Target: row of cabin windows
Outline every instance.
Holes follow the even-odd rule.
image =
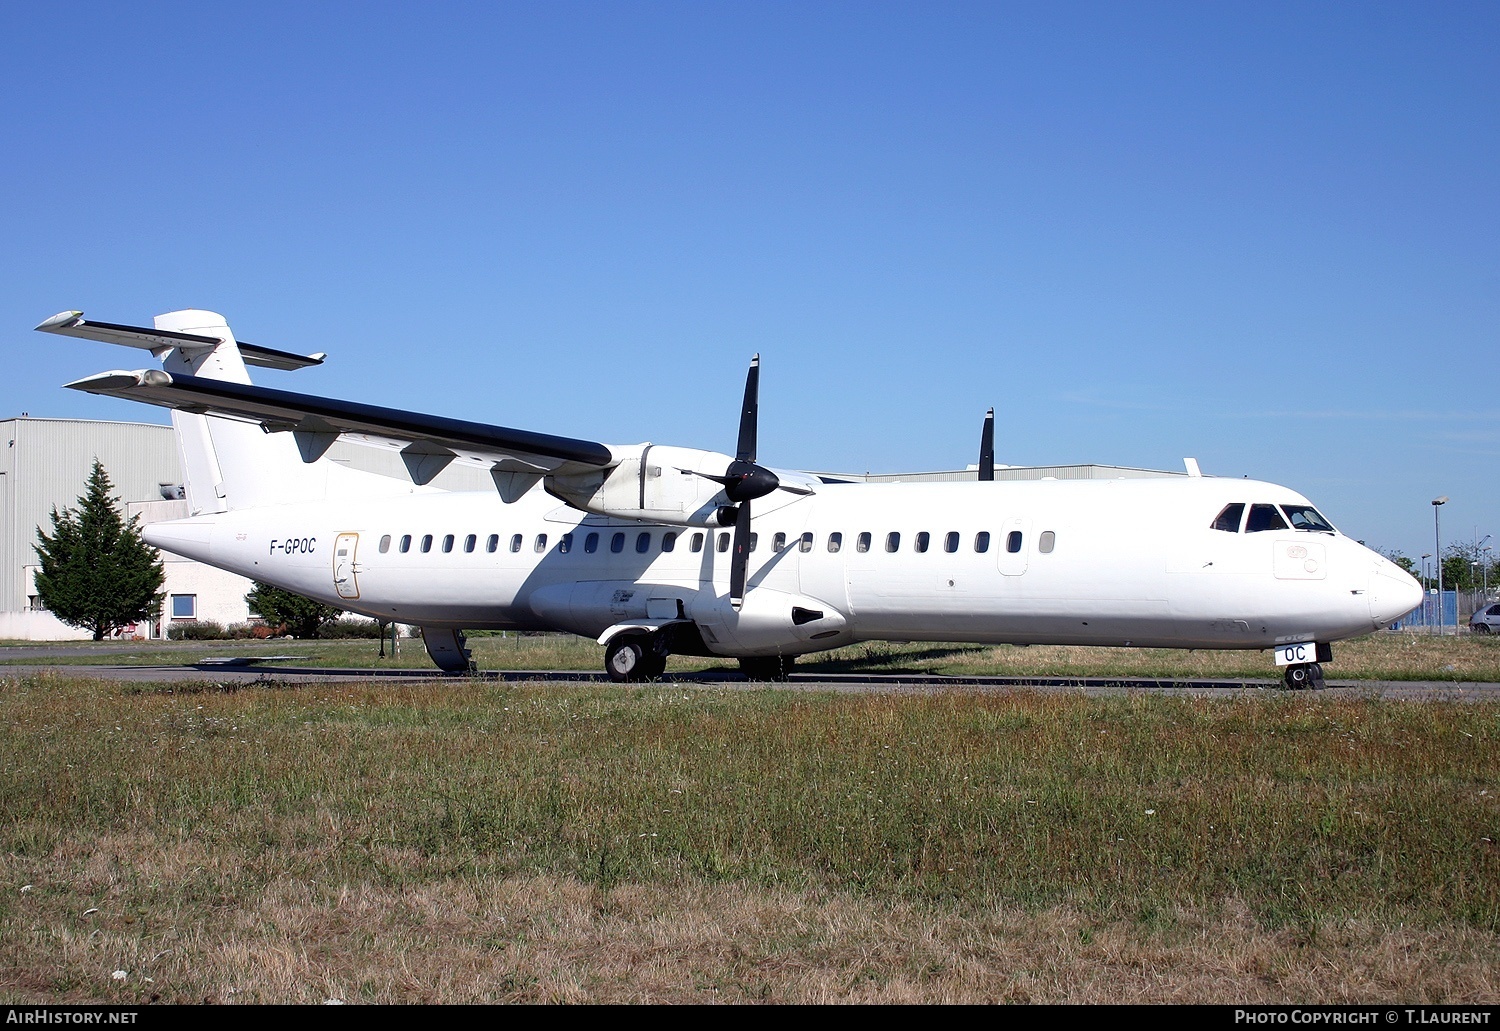
[[[814,533],[806,532],[789,545],[787,533],[779,532],[772,539],[772,550],[778,553],[793,545],[806,554],[814,549]],[[399,553],[409,553],[415,543],[420,553],[432,552],[436,538],[429,533],[417,539],[408,534],[400,537],[396,547]],[[985,553],[990,549],[991,535],[987,530],[974,534],[972,545],[974,553]],[[626,550],[628,534],[616,531],[610,537],[608,544],[610,553],[619,554]],[[1022,531],[1010,531],[1003,542],[1008,553],[1019,553],[1023,545]],[[961,544],[961,534],[951,530],[943,536],[942,544],[944,552],[957,553]],[[638,532],[633,545],[635,553],[646,554],[651,550],[652,532]],[[933,544],[932,533],[921,531],[913,539],[913,551],[926,553]],[[582,551],[591,554],[597,552],[601,543],[600,532],[588,532],[582,542]],[[1044,554],[1053,552],[1056,533],[1046,530],[1038,537],[1038,551]],[[866,531],[855,536],[854,547],[858,553],[870,552],[873,541],[873,533]],[[888,532],[884,539],[884,551],[892,553],[900,551],[902,536],[900,532]],[[826,537],[827,552],[836,553],[842,550],[845,536],[840,532],[832,532]],[[660,551],[669,553],[675,550],[679,534],[669,530],[661,536]],[[571,532],[560,535],[558,553],[569,553],[575,548],[577,534]],[[704,549],[706,534],[700,531],[692,533],[689,545],[691,553],[699,553]],[[722,553],[730,550],[732,534],[723,530],[714,542],[715,550]],[[452,533],[442,536],[439,546],[442,553],[453,552],[458,539]],[[548,549],[548,534],[537,534],[533,540],[532,551],[542,554]],[[524,535],[517,533],[509,538],[508,551],[520,553],[525,545]],[[473,553],[478,545],[478,535],[469,533],[462,541],[462,552]],[[485,540],[485,552],[492,553],[499,551],[501,535],[492,533]],[[378,545],[381,554],[391,551],[392,535],[383,535]],[[748,549],[752,552],[758,548],[758,533],[750,533]]]

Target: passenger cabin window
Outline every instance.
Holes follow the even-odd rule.
[[[379,545],[379,552],[383,554],[388,552],[391,544],[392,539],[390,535],[383,535]]]
[[[452,551],[455,539],[453,534],[448,534],[444,536],[442,544],[442,551],[445,553],[449,553]]]
[[[585,552],[591,554],[596,552],[599,544],[599,534],[596,532],[590,532],[585,539],[584,548]]]
[[[401,536],[399,547],[399,550],[402,554],[408,552],[410,548],[412,539],[410,534]]]
[[[534,551],[537,553],[542,553],[546,550],[548,538],[548,534],[538,534],[534,543]]]
[[[990,542],[990,533],[986,531],[981,531],[976,534],[974,542],[974,549],[976,553],[983,553],[987,552]]]
[[[675,544],[678,534],[675,532],[668,532],[663,535],[661,546],[661,550],[665,553],[673,552],[675,548]]]
[[[1021,549],[1023,540],[1023,536],[1021,531],[1010,531],[1007,536],[1006,548],[1007,552],[1012,554],[1019,553]]]
[[[857,536],[856,547],[857,552],[864,553],[869,551],[872,537],[870,532],[862,532]]]
[[[885,549],[887,553],[894,553],[899,551],[901,536],[899,532],[888,532],[885,542]]]
[[[724,553],[728,551],[730,546],[730,534],[727,532],[721,532],[718,537],[716,548],[719,553]]]
[[[827,542],[827,550],[831,553],[836,553],[840,551],[842,546],[842,532],[833,532],[829,534]]]
[[[649,532],[642,532],[638,534],[635,544],[635,551],[642,554],[647,553],[650,547],[651,535]]]
[[[559,540],[559,553],[564,554],[568,553],[572,550],[574,534],[570,533],[564,533]]]
[[[757,550],[758,542],[758,533],[753,532],[749,534],[748,552],[752,553]]]
[[[773,538],[773,552],[779,553],[785,549],[786,545],[786,534],[783,532],[777,532]]]
[[[702,551],[704,542],[704,532],[695,532],[692,537],[690,544],[690,549],[692,553],[699,553]]]
[[[1276,506],[1269,504],[1253,504],[1250,510],[1245,529],[1246,533],[1265,531],[1283,530],[1288,528]]]
[[[468,534],[465,539],[464,546],[464,552],[469,553],[474,552],[478,537],[474,534]]]
[[[1332,533],[1336,532],[1332,526],[1317,510],[1310,506],[1300,505],[1283,505],[1282,509],[1293,529]]]
[[[799,550],[803,553],[810,553],[813,548],[814,535],[810,532],[806,532],[801,535],[799,543]]]
[[[610,548],[611,552],[617,554],[623,552],[625,541],[625,534],[622,532],[617,532],[612,535]]]
[[[426,553],[430,551],[433,541],[433,537],[430,533],[422,537],[420,545],[420,551]]]
[[[914,550],[919,553],[924,553],[928,550],[930,542],[930,533],[925,531],[917,533],[914,543]]]
[[[945,534],[944,549],[946,553],[954,553],[958,550],[960,542],[960,534],[956,531]]]
[[[1211,528],[1222,531],[1234,533],[1239,531],[1245,507],[1244,503],[1233,503],[1226,506],[1213,521]]]
[[[518,533],[513,535],[510,542],[510,551],[513,553],[520,553],[523,542],[523,535]]]
[[[496,552],[498,548],[499,538],[499,534],[490,534],[487,539],[486,547],[486,551],[490,553]]]
[[[1055,533],[1049,530],[1044,532],[1039,536],[1038,543],[1038,551],[1043,554],[1050,554],[1054,550],[1055,542]]]

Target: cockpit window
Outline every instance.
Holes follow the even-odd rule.
[[[1211,529],[1235,533],[1239,531],[1245,507],[1244,503],[1233,503],[1226,506],[1212,522]]]
[[[1275,530],[1283,530],[1288,528],[1276,506],[1269,504],[1256,504],[1251,506],[1245,529],[1246,533]]]
[[[1335,532],[1331,524],[1315,509],[1311,506],[1303,505],[1283,505],[1282,508],[1293,529],[1332,533]]]

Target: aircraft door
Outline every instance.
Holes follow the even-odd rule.
[[[1004,522],[997,542],[998,562],[999,571],[1003,574],[1013,576],[1025,573],[1027,569],[1028,554],[1033,545],[1028,519],[1020,517],[1012,517]]]
[[[356,577],[357,567],[355,562],[357,549],[358,533],[339,533],[336,538],[334,547],[333,576],[335,587],[340,598],[353,600],[359,598],[359,590]]]

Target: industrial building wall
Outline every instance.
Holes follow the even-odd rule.
[[[178,452],[170,427],[144,424],[22,417],[0,422],[0,440],[5,444],[0,463],[0,577],[0,611],[27,611],[31,582],[27,567],[36,565],[37,527],[51,531],[50,514],[53,508],[73,507],[83,492],[95,458],[102,462],[115,488],[116,497],[123,501],[160,498],[160,485],[180,483]]]

